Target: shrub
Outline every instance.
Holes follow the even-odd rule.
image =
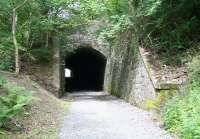
[[[200,93],[200,87],[192,87],[188,89],[187,88],[187,93],[182,93],[176,96],[166,104],[164,114],[164,121],[168,130],[172,132],[178,133],[183,139],[200,139]]]
[[[199,69],[200,63],[200,57],[196,57],[189,66],[190,72],[190,83],[185,90],[182,90],[182,92],[174,97],[166,103],[164,110],[163,116],[166,127],[169,131],[177,133],[184,139],[200,139],[200,85],[200,67]]]
[[[172,53],[176,52],[173,50],[182,50],[191,47],[194,42],[199,42],[199,36],[200,30],[198,27],[200,23],[200,13],[198,9],[200,5],[200,0],[179,0],[175,1],[163,0],[148,0],[144,1],[140,0],[137,0],[136,9],[136,21],[138,25],[137,27],[139,32],[138,32],[142,40],[149,42],[148,47],[150,43],[152,47],[160,51],[167,51]]]

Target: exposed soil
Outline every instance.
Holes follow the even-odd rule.
[[[159,55],[154,53],[149,49],[144,48],[140,48],[140,52],[142,55],[143,59],[145,59],[147,63],[151,63],[148,65],[151,70],[149,71],[152,73],[150,73],[154,78],[155,82],[158,82],[168,84],[175,84],[180,85],[186,83],[186,82],[188,78],[188,73],[187,69],[186,64],[181,65],[177,66],[168,65],[164,64],[163,63],[161,59],[159,59]]]
[[[52,93],[56,96],[57,96],[57,94],[56,89],[52,86],[53,74],[52,76],[53,72],[53,69],[51,65],[53,65],[53,63],[48,63],[46,64],[32,64],[27,67],[23,70],[24,74],[29,75],[31,79],[32,80],[38,83],[38,84]]]

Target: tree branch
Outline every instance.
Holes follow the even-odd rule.
[[[29,0],[24,0],[24,2],[13,9],[15,9],[16,10],[20,8],[25,4],[27,4],[25,3]]]

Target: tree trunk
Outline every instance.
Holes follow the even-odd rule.
[[[19,50],[16,37],[16,32],[17,20],[17,16],[16,9],[13,9],[13,15],[12,28],[13,42],[15,49],[15,73],[18,74],[19,74],[20,70],[19,57]]]
[[[48,48],[49,44],[49,32],[47,30],[46,35],[46,42],[45,47]]]

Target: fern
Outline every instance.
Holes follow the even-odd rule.
[[[1,83],[1,77],[0,80],[0,84],[2,84],[2,88],[6,91],[5,94],[0,96],[0,128],[5,127],[6,127],[6,124],[13,118],[18,115],[24,115],[22,114],[26,111],[26,107],[30,105],[34,98],[33,97],[30,93],[31,92],[27,92],[24,88],[13,85],[8,83],[7,84],[5,80],[4,79]]]

